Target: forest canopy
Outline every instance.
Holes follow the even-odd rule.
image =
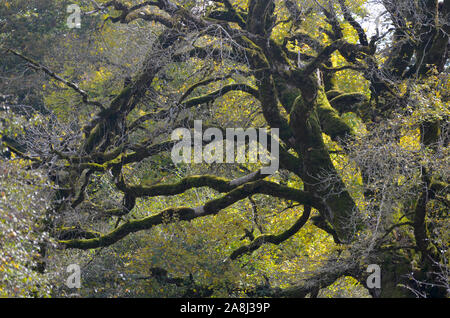
[[[153,0],[31,0],[8,0],[0,2],[0,297],[439,297],[449,297],[449,96],[450,0]],[[80,286],[67,284],[68,266],[76,264],[81,272]],[[174,132],[180,132],[184,137],[181,145]],[[187,151],[180,157],[180,146]]]

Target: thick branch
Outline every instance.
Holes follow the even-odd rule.
[[[330,57],[333,52],[340,49],[346,44],[345,41],[341,40],[337,40],[326,47],[310,62],[302,69],[302,72],[303,76],[307,76],[313,72],[315,70]]]
[[[189,221],[199,217],[215,214],[229,206],[251,195],[259,193],[294,201],[307,205],[319,208],[321,205],[316,198],[312,197],[309,193],[267,181],[259,180],[260,181],[248,182],[238,187],[221,197],[211,200],[204,205],[196,208],[181,207],[175,208],[169,208],[157,214],[142,219],[130,221],[121,225],[111,232],[100,237],[91,239],[62,241],[60,243],[67,248],[90,249],[112,245],[129,234],[143,230],[147,230],[157,225],[169,222],[182,221]]]
[[[306,206],[304,211],[302,215],[290,228],[283,232],[277,235],[269,234],[265,234],[261,235],[256,238],[248,245],[242,246],[236,250],[230,255],[230,259],[234,260],[247,253],[250,253],[256,250],[264,244],[267,243],[271,243],[277,245],[285,241],[297,233],[303,226],[307,221],[310,215],[311,207]]]
[[[360,44],[364,46],[368,46],[368,40],[366,35],[363,29],[359,23],[353,18],[348,8],[345,3],[345,0],[339,0],[339,3],[343,12],[344,17],[356,31],[358,35]]]
[[[259,97],[258,90],[246,84],[229,84],[211,93],[201,96],[192,98],[184,102],[182,105],[187,108],[206,103],[214,100],[219,97],[223,96],[227,93],[231,91],[240,91],[245,92],[257,98]]]
[[[100,102],[94,101],[89,100],[88,94],[83,90],[79,88],[76,84],[68,81],[59,76],[48,68],[35,61],[30,58],[25,56],[18,52],[8,48],[8,51],[30,63],[32,66],[39,70],[41,70],[48,75],[58,81],[69,87],[81,95],[83,102],[87,104],[96,106],[104,110],[104,106]]]
[[[186,177],[174,184],[159,184],[147,187],[145,186],[131,186],[123,185],[122,190],[128,193],[132,193],[137,197],[146,197],[174,195],[180,194],[190,189],[204,187],[208,187],[222,193],[228,192],[245,183],[264,178],[264,175],[261,175],[260,170],[257,171],[245,176],[231,181],[226,179],[210,175],[192,176]]]

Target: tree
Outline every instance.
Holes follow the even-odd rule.
[[[55,186],[51,208],[46,212],[45,227],[65,249],[93,250],[117,244],[131,234],[171,223],[180,223],[215,217],[235,204],[248,199],[256,216],[263,197],[295,213],[297,219],[278,233],[266,233],[255,218],[252,230],[246,229],[242,240],[233,242],[234,249],[226,260],[231,263],[252,255],[267,244],[281,245],[310,224],[334,241],[326,262],[307,278],[286,286],[272,286],[268,282],[247,288],[247,295],[294,297],[313,296],[343,276],[352,276],[366,287],[368,264],[378,264],[381,269],[381,288],[370,289],[372,296],[389,297],[414,295],[444,297],[448,290],[447,262],[448,254],[448,115],[448,58],[450,1],[379,1],[381,27],[370,37],[358,21],[364,10],[364,2],[328,1],[223,0],[211,1],[123,1],[93,2],[90,14],[107,13],[104,26],[118,24],[130,38],[137,28],[143,28],[152,34],[142,46],[147,50],[143,60],[129,51],[120,55],[141,66],[132,76],[114,81],[114,91],[101,94],[88,91],[86,82],[65,79],[47,66],[11,48],[8,52],[47,75],[56,86],[70,88],[85,105],[68,118],[47,117],[48,123],[26,128],[23,135],[3,137],[4,146],[16,155],[30,161],[30,169],[44,169]],[[178,127],[193,127],[192,119],[202,119],[206,126],[224,129],[230,125],[253,126],[279,129],[279,172],[271,176],[260,174],[261,165],[247,164],[228,170],[219,165],[202,166],[216,174],[186,175],[190,168],[183,164],[175,165],[170,161],[170,152],[175,142],[169,139],[171,132]],[[192,277],[174,278],[164,269],[152,270],[152,276],[167,284],[191,285],[189,295],[209,296],[211,287],[192,287]],[[189,199],[188,206],[170,206],[139,215],[143,200],[157,197]],[[181,194],[204,187],[215,190],[196,203]],[[41,254],[45,260],[47,245],[41,243]],[[217,172],[221,170],[235,178],[223,178]],[[153,177],[144,169],[159,171]],[[105,204],[105,198],[113,200],[115,204]]]

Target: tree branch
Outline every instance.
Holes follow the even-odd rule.
[[[304,211],[302,215],[290,228],[283,232],[277,235],[269,234],[264,234],[257,237],[248,245],[242,246],[236,250],[228,257],[232,260],[236,259],[247,253],[251,253],[256,250],[264,244],[269,243],[277,245],[285,241],[297,233],[303,226],[307,221],[310,215],[311,210],[311,206],[305,206]]]
[[[363,29],[359,23],[353,18],[348,7],[346,6],[345,1],[346,0],[339,0],[339,3],[343,12],[344,17],[356,31],[358,35],[360,44],[364,46],[368,46],[369,44],[367,37]]]
[[[306,192],[267,181],[259,180],[257,181],[249,182],[239,186],[221,197],[211,200],[204,205],[194,208],[182,207],[166,209],[159,213],[139,220],[128,221],[109,233],[96,238],[82,240],[78,239],[62,241],[58,242],[65,248],[90,249],[111,245],[123,238],[129,234],[143,230],[147,230],[155,226],[163,223],[179,221],[189,221],[199,217],[216,214],[225,208],[249,196],[257,193],[261,194],[265,194],[298,202],[306,205],[310,205],[317,208],[321,207],[320,201]]]
[[[7,49],[7,51],[23,59],[31,64],[35,68],[42,71],[51,77],[69,87],[81,95],[83,102],[87,104],[96,106],[103,110],[105,109],[103,105],[99,102],[89,100],[88,93],[81,89],[74,83],[68,81],[59,76],[48,68],[35,61],[30,58],[25,56],[18,52],[11,49]]]

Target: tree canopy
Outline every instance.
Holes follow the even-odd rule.
[[[0,296],[62,296],[74,293],[62,281],[68,264],[79,264],[82,269],[82,287],[76,291],[80,296],[229,297],[448,297],[449,190],[449,70],[450,0],[356,0],[277,0],[33,1],[13,0],[0,3],[0,138]],[[231,128],[279,131],[266,137],[273,142],[258,141],[268,154],[277,146],[279,169],[271,175],[262,173],[266,162],[251,160],[254,150],[246,138],[234,152],[246,150],[244,162],[173,162],[171,153],[177,142],[171,137],[177,127],[190,130],[189,147],[195,143],[194,121],[202,121],[202,133],[213,127],[224,134]],[[66,7],[74,3],[81,8],[81,28],[68,28]],[[381,286],[372,287],[368,267],[373,263],[381,269]],[[200,136],[204,149],[217,141]]]

